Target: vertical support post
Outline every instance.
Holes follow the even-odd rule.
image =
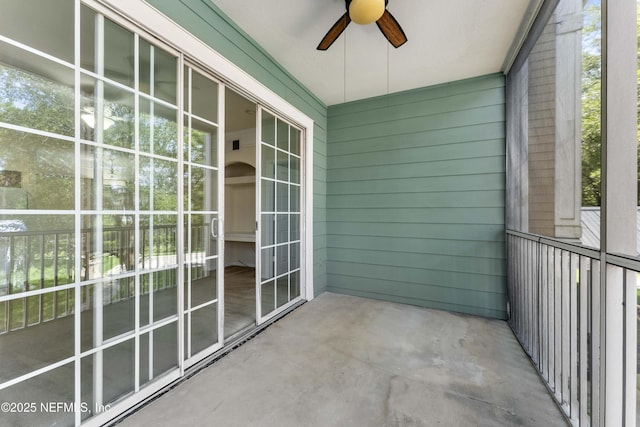
[[[602,17],[603,35],[603,53],[602,182],[602,198],[603,202],[601,233],[601,248],[605,262],[608,253],[636,254],[637,160],[637,43],[636,1],[604,1]],[[603,362],[605,366],[605,375],[601,392],[604,396],[604,425],[635,425],[635,381],[624,381],[625,376],[630,377],[635,372],[636,332],[635,315],[624,307],[623,271],[619,268],[603,265],[603,277],[605,281],[604,306]],[[628,353],[623,356],[623,349]]]

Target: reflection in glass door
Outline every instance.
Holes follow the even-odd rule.
[[[185,359],[195,362],[220,347],[222,335],[222,313],[220,309],[223,276],[221,258],[222,228],[219,212],[220,205],[218,188],[219,178],[219,161],[222,156],[219,152],[219,100],[223,99],[221,86],[190,67],[185,67],[184,122],[185,129],[184,158],[184,193],[186,234],[184,303]]]
[[[300,130],[260,108],[258,119],[260,143],[257,157],[260,170],[260,183],[258,190],[259,223],[258,268],[256,276],[257,296],[257,316],[260,323],[283,310],[301,295],[301,271],[300,267],[301,251],[301,163]]]

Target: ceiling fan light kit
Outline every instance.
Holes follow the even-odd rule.
[[[344,31],[351,21],[364,25],[375,22],[380,30],[390,43],[396,48],[400,47],[407,41],[407,37],[397,21],[386,8],[389,0],[345,0],[346,7],[346,11],[330,29],[317,47],[318,50],[327,50]]]
[[[375,22],[383,16],[385,9],[385,0],[352,0],[348,7],[348,11],[352,21],[358,24],[365,25]]]

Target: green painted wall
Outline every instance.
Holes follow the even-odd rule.
[[[355,295],[498,318],[506,319],[506,269],[504,236],[505,182],[505,82],[501,73],[457,82],[328,107],[327,184],[327,290]]]
[[[292,76],[209,0],[146,0],[152,5],[314,120],[314,283],[317,295],[326,290],[500,318],[506,318],[504,224],[504,78],[498,74],[396,94],[327,107]]]
[[[316,295],[326,290],[326,214],[327,108],[323,103],[283,68],[250,37],[238,27],[218,8],[209,0],[146,0],[149,4],[167,16],[273,91],[314,120],[314,181],[313,185],[314,225],[314,285]]]

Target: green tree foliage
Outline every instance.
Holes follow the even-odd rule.
[[[601,206],[601,155],[600,151],[601,147],[601,19],[599,7],[590,6],[585,9],[585,21],[583,29],[582,80],[582,206]]]
[[[600,190],[601,180],[601,66],[601,21],[600,8],[595,6],[588,6],[585,10],[585,20],[583,29],[582,80],[582,206],[601,206],[601,194]],[[638,2],[638,59],[640,62],[640,0]],[[640,154],[639,156],[638,183],[640,189]],[[640,94],[638,99],[639,123],[640,121]],[[638,130],[638,141],[640,141],[640,124]],[[640,206],[640,192],[637,199]],[[640,83],[640,70],[637,77]]]

